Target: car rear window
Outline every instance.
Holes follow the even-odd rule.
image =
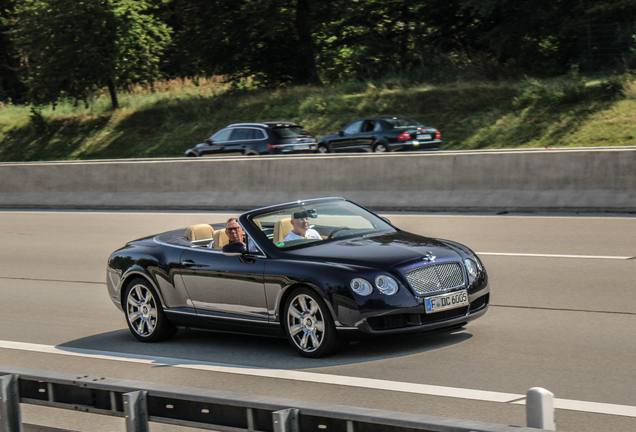
[[[404,117],[396,117],[398,118],[393,118],[387,119],[385,120],[389,123],[394,127],[401,127],[418,126],[422,126],[422,124],[412,119]]]
[[[305,130],[299,126],[291,126],[289,127],[277,127],[273,129],[273,133],[279,138],[284,139],[288,138],[307,137],[312,136]]]

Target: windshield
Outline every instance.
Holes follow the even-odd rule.
[[[280,250],[301,245],[309,246],[337,239],[357,237],[380,233],[395,232],[394,228],[382,219],[362,208],[350,202],[344,201],[339,201],[310,205],[301,205],[255,216],[251,219]]]

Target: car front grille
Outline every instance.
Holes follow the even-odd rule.
[[[423,295],[427,293],[455,288],[464,285],[464,278],[462,266],[456,262],[445,263],[422,266],[406,273],[407,280],[417,295]]]

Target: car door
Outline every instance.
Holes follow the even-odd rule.
[[[230,325],[248,325],[268,322],[268,315],[263,276],[264,270],[264,257],[256,255],[236,256],[226,256],[221,251],[204,248],[193,248],[185,250],[181,257],[183,283],[199,317],[213,324]]]
[[[332,151],[349,151],[357,147],[357,143],[358,137],[362,127],[364,120],[357,120],[351,123],[340,132],[338,137],[331,141],[330,144]]]
[[[228,128],[219,131],[212,135],[206,142],[209,146],[202,147],[200,151],[201,155],[206,155],[223,153],[226,145],[229,140],[233,130]]]
[[[376,137],[378,133],[375,128],[380,124],[375,120],[370,119],[364,121],[358,134],[355,143],[355,148],[360,150],[373,151],[373,144],[377,141]]]
[[[246,141],[249,140],[250,134],[250,128],[235,127],[232,131],[229,141],[225,145],[224,153],[231,153],[244,154],[246,146]]]

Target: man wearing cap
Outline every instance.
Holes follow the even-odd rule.
[[[292,227],[293,227],[290,233],[284,239],[284,241],[299,239],[316,239],[321,240],[322,238],[318,232],[313,229],[309,228],[309,216],[307,211],[300,211],[298,212],[294,212],[291,219]]]

